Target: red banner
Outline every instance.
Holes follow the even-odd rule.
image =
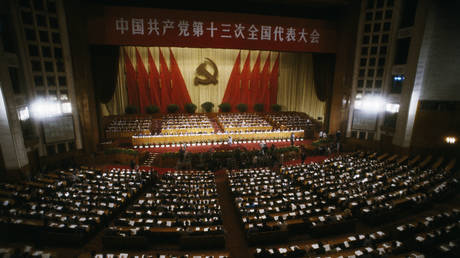
[[[93,44],[113,45],[171,46],[184,47],[245,49],[312,52],[335,52],[336,44],[336,24],[330,21],[269,16],[228,13],[193,11],[186,11],[144,8],[103,6],[105,7],[94,7],[93,11],[89,12],[88,19],[89,42]]]

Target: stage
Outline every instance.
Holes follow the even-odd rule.
[[[221,151],[228,151],[233,150],[238,148],[242,149],[251,150],[260,150],[261,146],[260,145],[262,141],[260,141],[249,143],[236,143],[229,145],[225,143],[207,145],[201,144],[203,145],[190,144],[186,146],[187,152],[193,153],[206,152],[210,150]],[[147,147],[139,148],[133,148],[140,152],[165,153],[178,152],[182,145],[174,145],[176,146],[145,148]],[[290,140],[284,140],[277,142],[265,141],[269,148],[273,144],[276,148],[287,147],[291,146]],[[294,142],[294,146],[298,146],[303,145],[308,148],[310,145],[311,147],[312,140],[297,140]]]

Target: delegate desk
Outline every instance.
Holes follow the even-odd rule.
[[[183,134],[188,133],[204,133],[211,134],[215,131],[214,130],[211,126],[211,128],[181,128],[163,129],[161,130],[161,134],[166,135],[166,134],[175,135]]]
[[[256,140],[279,139],[289,139],[292,132],[295,134],[296,138],[303,138],[304,134],[303,130],[297,130],[295,131],[277,131],[255,132],[233,133],[202,134],[169,135],[150,135],[132,136],[132,142],[133,146],[153,145],[158,144],[184,143],[193,142],[212,142],[227,141],[230,136],[232,137],[233,141],[238,140]]]
[[[228,127],[224,126],[223,127],[226,133],[227,132],[242,132],[261,131],[268,131],[273,130],[273,127],[271,126],[226,126]]]
[[[142,135],[147,135],[151,134],[150,130],[146,129],[145,130],[137,131],[139,130],[131,131],[106,131],[106,138],[111,138],[109,139],[118,138],[127,138],[131,137],[135,135],[144,134]]]

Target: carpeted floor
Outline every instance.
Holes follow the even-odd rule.
[[[230,192],[228,183],[228,179],[224,171],[218,171],[215,178],[219,199],[219,203],[221,207],[223,224],[225,230],[226,248],[230,253],[231,257],[240,257],[242,258],[251,257],[253,256],[249,253],[249,249],[246,241],[245,234],[242,227],[238,213],[233,204],[233,199]]]

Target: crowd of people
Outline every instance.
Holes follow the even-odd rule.
[[[318,164],[298,165],[281,168],[284,173],[298,183],[304,185],[313,192],[324,197],[328,201],[336,204],[342,209],[351,209],[355,215],[375,219],[375,215],[381,215],[389,213],[400,207],[419,206],[427,202],[431,201],[452,190],[459,183],[451,173],[441,168],[437,169],[412,167],[394,162],[389,162],[349,155],[342,155]]]
[[[365,158],[354,153],[340,156],[329,159],[322,163],[300,164],[281,167],[281,173],[274,171],[271,167],[235,170],[228,173],[231,191],[235,199],[235,205],[241,216],[241,220],[248,235],[264,232],[281,232],[294,228],[303,228],[312,234],[322,235],[332,231],[338,232],[349,229],[358,218],[370,223],[378,223],[383,220],[393,218],[398,215],[401,210],[417,209],[429,202],[435,201],[454,192],[459,182],[450,172],[443,169],[438,169],[411,167],[396,162],[382,161],[375,158]]]
[[[67,171],[57,171],[38,176],[32,181],[14,184],[8,183],[1,183],[1,195],[5,197],[0,208],[0,222],[4,225],[8,225],[8,233],[11,238],[18,234],[27,234],[31,237],[38,237],[34,234],[51,234],[55,233],[68,235],[70,239],[83,239],[93,232],[117,210],[146,185],[150,183],[153,177],[152,173],[120,169],[115,169],[108,171],[97,171],[89,169],[81,169],[75,170],[71,169]]]
[[[310,244],[284,245],[273,247],[257,247],[254,252],[254,257],[314,257],[321,256],[344,257],[389,257],[393,256],[402,257],[446,257],[456,257],[460,250],[460,241],[458,237],[460,233],[460,210],[454,208],[438,212],[431,216],[424,217],[404,224],[368,233],[360,233],[323,241],[314,242]]]
[[[279,148],[272,144],[263,141],[258,144],[260,148],[249,150],[242,145],[227,145],[225,149],[211,148],[208,151],[199,153],[191,153],[187,150],[187,146],[182,145],[178,151],[178,155],[176,169],[198,169],[215,171],[221,169],[238,169],[249,168],[268,167],[279,168],[282,163],[289,160],[296,159],[300,156],[300,157],[304,163],[308,155],[309,151],[302,145],[290,149],[286,148]]]
[[[96,253],[91,257],[94,258],[121,258],[138,257],[161,258],[217,258],[226,258],[230,257],[228,253],[216,254],[201,254],[185,252],[186,251],[182,252],[178,253],[180,254],[171,254],[174,252],[160,252],[148,253],[148,252],[140,254],[134,253],[135,254],[130,254],[126,252],[122,253]]]
[[[14,247],[6,246],[0,246],[0,257],[17,258],[33,258],[31,257],[38,258],[53,258],[58,257],[55,253],[41,250],[39,249],[33,248],[32,246],[28,245],[23,245],[19,246],[12,246]]]
[[[274,113],[270,113],[266,115],[267,119],[275,126],[278,128],[295,130],[296,129],[303,129],[307,127],[311,127],[315,125],[314,124],[312,120],[306,113],[296,112],[278,112]]]
[[[210,133],[214,132],[211,122],[207,115],[203,114],[168,114],[163,117],[162,121],[161,130],[161,134],[172,134],[195,133]]]
[[[283,178],[281,174],[268,168],[250,169],[232,171],[228,174],[231,191],[235,199],[235,204],[241,216],[244,227],[248,235],[271,231],[287,231],[289,227],[296,227],[311,228],[318,227],[326,223],[339,223],[348,219],[351,217],[351,212],[337,209],[335,205],[327,202],[319,196],[300,186],[296,185],[288,178]]]
[[[179,172],[169,172],[160,176],[156,185],[130,206],[121,214],[105,232],[105,236],[116,236],[122,238],[128,238],[134,236],[139,236],[147,238],[161,237],[163,232],[163,239],[172,233],[180,235],[187,234],[214,235],[223,234],[221,211],[217,198],[217,192],[213,173],[202,171],[181,171]]]
[[[106,137],[108,138],[125,137],[129,137],[135,135],[151,135],[152,120],[148,119],[136,118],[131,119],[127,118],[114,118],[109,124],[106,128],[105,133],[106,131]]]
[[[254,113],[219,113],[217,117],[218,118],[218,122],[225,132],[250,131],[270,131],[274,128],[269,122],[259,115]]]

